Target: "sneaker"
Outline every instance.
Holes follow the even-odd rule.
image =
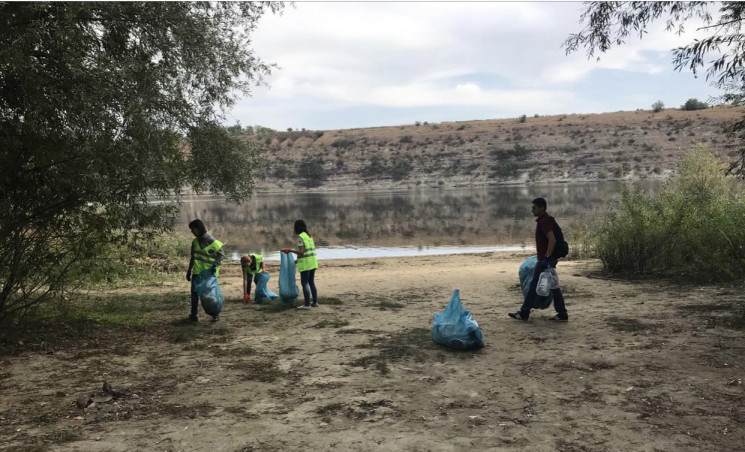
[[[188,320],[192,322],[197,322],[199,320],[197,316],[190,316],[189,315]]]
[[[508,315],[509,317],[517,320],[526,321],[530,318],[525,316],[519,311],[516,312],[512,313],[508,313]]]
[[[298,307],[297,306],[297,310],[309,310],[311,309],[310,306],[302,305]]]
[[[553,317],[549,318],[548,321],[559,322],[568,322],[568,316],[565,318],[560,317],[559,314],[558,314]]]
[[[212,316],[212,321],[215,322],[219,321],[219,315],[216,315]]]
[[[311,307],[317,307],[320,305],[316,302],[313,302],[311,305]]]

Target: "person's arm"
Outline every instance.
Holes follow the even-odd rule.
[[[192,271],[194,263],[194,243],[192,242],[190,250],[190,260],[188,266],[186,277],[187,281],[191,281]]]
[[[556,239],[553,231],[549,231],[546,235],[548,239],[548,244],[546,253],[546,257],[551,257],[555,246],[556,244]]]
[[[303,255],[305,251],[304,242],[302,242],[302,239],[299,239],[297,244],[298,248],[296,249],[290,249],[292,248],[287,249],[287,252],[291,252],[294,253],[299,256],[299,257]]]
[[[225,256],[225,254],[221,247],[221,249],[218,252],[215,261],[215,266],[218,267],[221,265],[221,262]]]

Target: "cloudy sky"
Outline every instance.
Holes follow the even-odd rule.
[[[528,2],[484,3],[453,2],[449,3],[298,3],[281,14],[264,16],[253,36],[253,48],[259,57],[278,66],[268,80],[269,87],[255,87],[251,97],[242,98],[227,116],[228,124],[260,125],[277,129],[334,129],[448,121],[516,117],[523,114],[597,113],[650,107],[657,99],[670,107],[677,107],[693,96],[703,101],[717,92],[701,77],[673,70],[671,49],[691,41],[698,34],[691,25],[683,36],[665,32],[661,23],[642,39],[631,38],[630,43],[590,61],[583,52],[567,56],[561,46],[570,33],[580,31],[579,18],[584,6],[580,3],[532,3]]]

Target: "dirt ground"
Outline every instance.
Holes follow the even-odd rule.
[[[506,317],[521,304],[516,272],[525,254],[488,254],[482,255],[326,261],[315,277],[323,305],[308,312],[241,303],[239,268],[227,268],[220,277],[227,300],[220,322],[183,323],[188,313],[188,285],[147,289],[152,295],[172,294],[172,308],[152,311],[149,326],[55,344],[26,344],[21,348],[5,349],[0,361],[0,450],[161,451],[407,450],[412,451],[509,450],[548,451],[745,451],[745,332],[733,316],[733,306],[745,302],[742,291],[715,286],[698,287],[648,281],[624,282],[600,278],[596,262],[563,262],[558,269],[570,315],[569,324],[547,322],[553,310],[535,312],[528,323]],[[434,344],[429,337],[433,313],[442,310],[456,287],[481,327],[487,347],[475,352],[456,352]],[[270,287],[277,288],[277,266],[273,266]],[[114,394],[101,392],[104,380],[112,386]]]

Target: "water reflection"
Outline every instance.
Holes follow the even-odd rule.
[[[358,247],[429,249],[446,246],[492,246],[502,245],[519,246],[532,245],[534,225],[530,211],[530,203],[533,198],[543,196],[548,200],[549,212],[558,218],[565,229],[574,222],[607,209],[608,204],[618,199],[622,186],[621,182],[602,182],[529,186],[456,189],[427,189],[399,192],[369,192],[274,194],[258,195],[247,204],[240,206],[228,204],[222,199],[199,197],[186,200],[181,209],[180,220],[184,230],[191,219],[202,217],[213,234],[225,243],[229,253],[259,252],[269,254],[293,243],[292,225],[297,218],[305,219],[319,247],[353,248]],[[645,188],[654,189],[658,184],[648,183]]]

